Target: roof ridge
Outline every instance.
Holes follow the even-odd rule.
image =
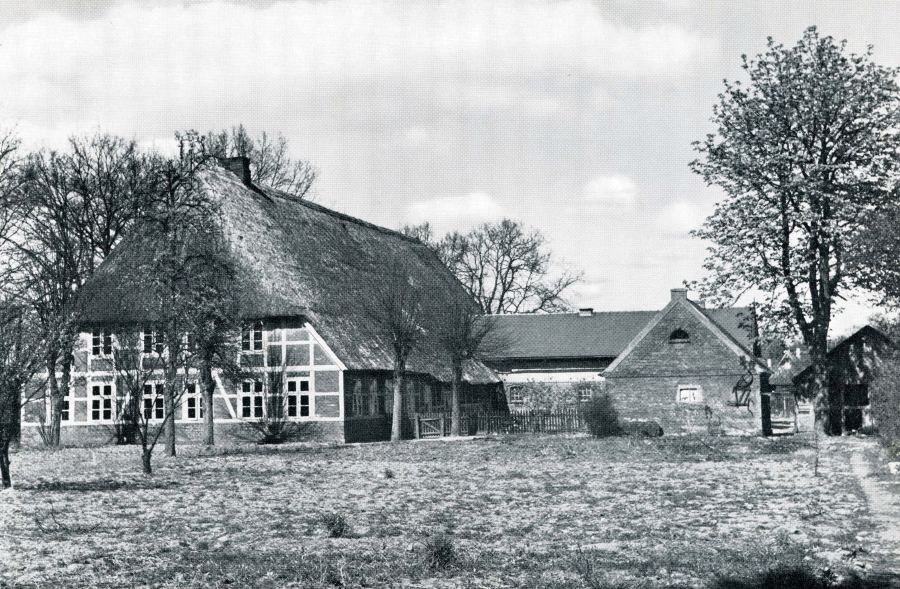
[[[332,216],[341,220],[346,221],[393,236],[398,237],[415,244],[424,245],[419,239],[406,235],[401,232],[384,227],[375,224],[344,213],[339,212],[314,202],[291,195],[281,190],[264,185],[258,187],[268,194],[265,194],[270,197],[275,197],[298,204],[319,212]]]

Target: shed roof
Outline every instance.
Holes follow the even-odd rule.
[[[504,352],[493,359],[534,358],[616,358],[656,315],[659,311],[626,311],[622,312],[595,312],[589,315],[577,313],[525,314],[498,315],[494,318],[508,343]],[[743,347],[752,350],[753,344],[749,326],[752,310],[747,308],[698,309]]]
[[[398,260],[403,264],[413,290],[418,293],[423,309],[423,343],[410,358],[408,369],[446,381],[452,377],[449,362],[437,339],[436,321],[450,305],[477,305],[431,250],[417,240],[272,189],[245,185],[235,174],[217,165],[201,172],[201,187],[220,206],[219,223],[224,240],[238,267],[245,293],[242,314],[249,318],[303,316],[312,324],[348,369],[390,370],[393,364],[390,340],[374,326],[367,305],[375,289],[391,278]],[[84,289],[88,305],[82,305],[81,316],[86,323],[147,321],[148,308],[141,287],[123,278],[135,260],[153,248],[135,235],[118,246]],[[469,362],[464,378],[473,383],[499,382],[498,376],[479,362]]]

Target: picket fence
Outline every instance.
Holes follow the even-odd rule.
[[[460,418],[460,435],[512,434],[523,433],[572,433],[586,431],[586,425],[580,412],[576,410],[562,410],[553,412],[530,411],[513,413],[483,412],[464,413]],[[416,413],[414,436],[418,438],[450,436],[451,417],[449,412]]]

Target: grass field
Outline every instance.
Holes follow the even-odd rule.
[[[0,493],[0,587],[367,587],[390,586],[445,587],[706,587],[725,575],[747,576],[782,565],[831,570],[836,575],[879,568],[867,547],[868,508],[846,458],[855,440],[828,440],[819,451],[818,477],[814,473],[816,453],[808,439],[677,438],[596,440],[577,436],[524,436],[455,441],[430,441],[331,447],[233,448],[202,456],[200,447],[185,447],[176,459],[155,458],[155,476],[143,478],[137,449],[125,447],[20,452],[13,456],[14,489]]]

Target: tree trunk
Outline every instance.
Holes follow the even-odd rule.
[[[841,425],[831,423],[827,366],[824,357],[813,357],[812,371],[813,373],[813,398],[814,426],[817,432],[824,435],[832,433],[835,425]]]
[[[200,385],[202,389],[204,418],[205,431],[204,444],[210,446],[215,445],[214,432],[213,397],[216,385],[212,372],[211,362],[208,354],[204,354],[200,366]]]
[[[176,456],[175,408],[174,384],[167,383],[164,387],[164,415],[165,417],[163,434],[165,442],[165,455],[172,457]]]
[[[457,438],[460,434],[460,399],[459,390],[461,382],[461,367],[454,364],[453,373],[451,400],[451,422],[450,435]]]
[[[50,423],[49,434],[44,440],[47,445],[51,447],[58,447],[60,444],[61,420],[62,412],[62,399],[60,395],[59,384],[59,380],[56,373],[57,363],[59,356],[58,348],[55,344],[51,344],[48,348],[46,356],[46,368],[48,372],[48,379],[50,403]]]
[[[148,475],[152,475],[152,468],[151,463],[152,451],[145,446],[142,450],[142,468],[143,474]]]
[[[7,488],[11,487],[10,462],[9,455],[10,439],[7,431],[0,434],[0,477],[2,477],[2,487]]]
[[[391,438],[391,442],[397,442],[401,440],[402,414],[402,392],[404,384],[404,377],[403,370],[395,365],[393,383],[394,393]]]

